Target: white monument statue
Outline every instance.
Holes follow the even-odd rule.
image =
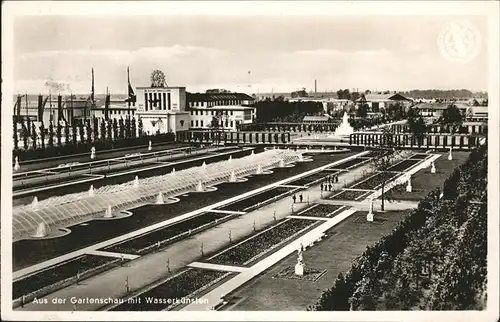
[[[149,142],[148,151],[151,151],[152,149],[152,143],[150,139]]]
[[[407,192],[412,192],[411,178],[411,174],[408,178],[406,189]]]
[[[431,173],[434,174],[436,173],[436,168],[434,162],[432,162],[431,165]]]
[[[374,197],[370,198],[370,202],[369,211],[367,215],[367,221],[372,222],[373,222],[374,218],[373,209],[373,198]]]
[[[452,147],[450,147],[449,151],[448,160],[452,160],[453,159],[452,156]]]
[[[18,171],[20,168],[18,157],[16,155],[15,160],[14,171]]]
[[[90,157],[92,160],[96,158],[96,151],[95,147],[92,147],[91,150],[91,155]]]
[[[298,254],[297,263],[295,266],[295,274],[301,276],[305,275],[304,274],[305,266],[303,259],[303,246],[301,242],[300,247],[297,251]]]

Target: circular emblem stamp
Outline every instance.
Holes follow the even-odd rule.
[[[467,63],[473,60],[479,53],[481,45],[481,35],[475,26],[471,23],[467,21],[453,21],[443,28],[439,34],[438,41],[438,46],[443,57],[452,62]]]

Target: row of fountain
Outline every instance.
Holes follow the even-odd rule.
[[[31,236],[34,238],[46,238],[50,232],[48,225],[44,222],[41,222],[38,226],[35,233]],[[167,203],[172,203],[180,201],[176,198],[165,198],[163,193],[159,192],[156,198],[155,204],[159,205]],[[194,192],[205,192],[214,191],[218,188],[212,187],[205,187],[201,181],[199,181],[195,188]],[[229,182],[231,183],[235,183],[247,181],[247,178],[238,178],[234,170],[230,173]],[[107,219],[115,218],[116,217],[110,204],[105,211],[102,218]],[[272,171],[263,169],[262,165],[258,164],[254,174],[259,175],[271,174]],[[280,168],[293,167],[293,164],[288,164],[282,159],[280,159],[278,167]],[[34,210],[38,210],[38,198],[35,196],[31,205]],[[135,176],[133,183],[133,188],[138,188],[140,184],[138,176]],[[87,192],[90,197],[94,196],[94,187],[92,184]],[[303,157],[301,153],[297,162],[305,162],[310,160]],[[201,164],[202,171],[206,171],[207,167],[206,161]],[[232,162],[232,156],[230,156],[227,162]],[[171,173],[175,175],[175,168],[173,168]],[[252,155],[254,155],[254,151],[252,151]]]

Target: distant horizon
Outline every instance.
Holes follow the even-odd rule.
[[[252,93],[291,92],[304,88],[313,89],[315,80],[320,91],[344,88],[392,89],[406,91],[417,88],[468,88],[472,91],[485,91],[488,87],[488,67],[487,42],[477,42],[478,54],[469,62],[455,62],[445,56],[439,46],[441,33],[458,19],[470,22],[482,36],[487,35],[487,23],[479,16],[372,16],[368,19],[362,16],[286,16],[198,16],[192,15],[164,16],[108,16],[87,15],[83,16],[25,16],[16,18],[14,26],[14,92],[47,92],[49,88],[61,88],[65,92],[90,93],[91,69],[95,70],[95,91],[101,93],[108,87],[111,92],[127,93],[127,66],[133,87],[149,84],[150,73],[157,68],[165,72],[167,84],[186,86],[190,92],[202,92],[211,88],[223,88],[236,92]]]

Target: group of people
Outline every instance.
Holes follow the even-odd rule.
[[[320,186],[322,192],[323,191],[332,191],[332,188],[334,183],[338,183],[339,181],[338,175],[337,174],[335,175],[331,175],[326,177],[324,182],[322,182]]]
[[[297,201],[297,196],[294,194],[292,198],[293,200],[294,205]],[[303,196],[301,193],[299,196],[299,202],[302,203],[303,201]]]

